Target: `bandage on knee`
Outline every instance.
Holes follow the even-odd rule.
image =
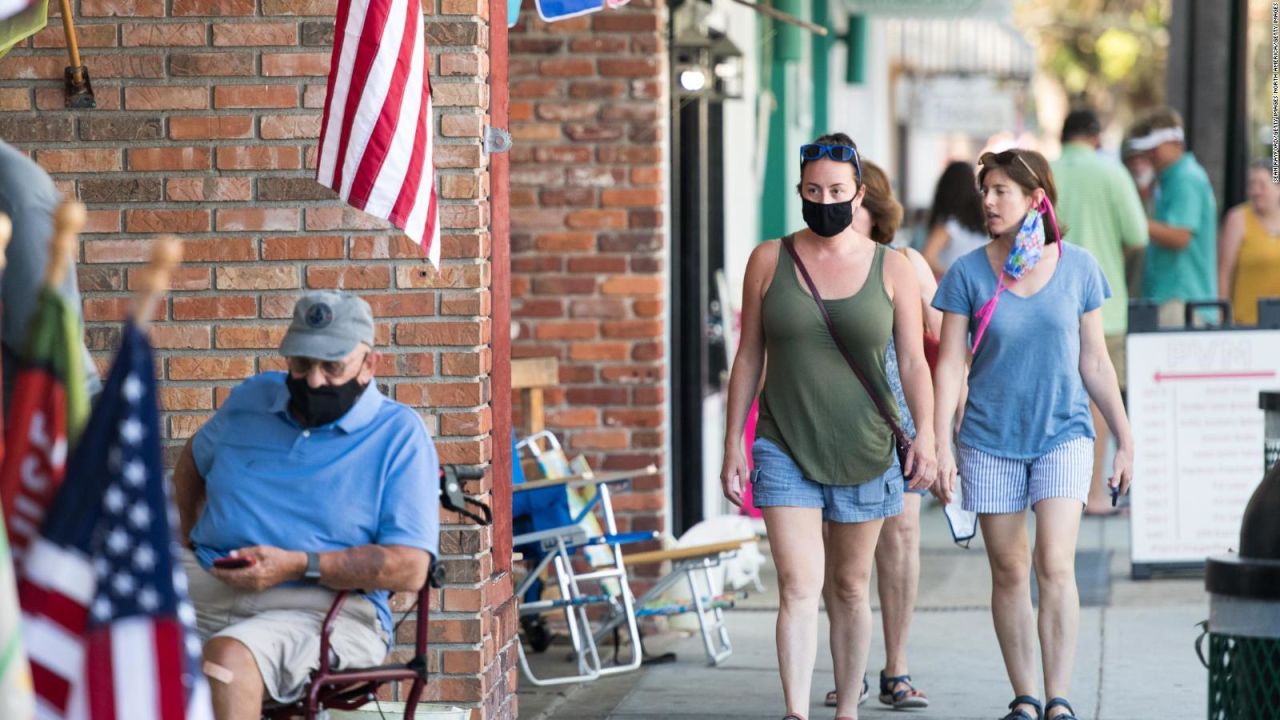
[[[230,684],[234,678],[234,673],[230,670],[220,665],[205,660],[202,667],[203,674],[212,679],[226,684]]]

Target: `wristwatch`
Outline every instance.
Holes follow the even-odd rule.
[[[311,581],[318,582],[321,577],[321,573],[319,557],[318,553],[314,552],[307,552],[306,555],[307,562],[304,574],[304,579]]]

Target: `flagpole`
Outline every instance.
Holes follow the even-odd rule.
[[[133,321],[141,329],[145,329],[154,313],[156,304],[168,289],[171,272],[182,260],[182,242],[177,238],[170,235],[158,237],[153,243],[151,259],[140,284],[138,295],[135,299]]]
[[[82,202],[68,201],[59,205],[54,214],[54,231],[44,281],[44,286],[56,290],[63,282],[78,244],[78,234],[85,224],[88,212]]]

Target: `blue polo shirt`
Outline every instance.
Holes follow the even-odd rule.
[[[1189,151],[1159,174],[1153,218],[1170,226],[1190,230],[1192,239],[1182,251],[1163,248],[1153,243],[1147,247],[1144,266],[1143,295],[1158,302],[1171,300],[1194,301],[1213,300],[1217,298],[1217,212],[1215,194],[1206,172]]]
[[[219,411],[194,436],[192,446],[195,464],[206,483],[206,507],[190,535],[200,564],[209,569],[213,559],[244,546],[267,545],[294,551],[334,551],[367,544],[402,545],[437,554],[439,529],[439,465],[436,451],[422,419],[411,408],[384,397],[372,381],[345,416],[328,425],[304,430],[287,412],[288,395],[284,373],[274,372],[252,377],[236,388]],[[388,634],[392,629],[387,590],[368,593]]]

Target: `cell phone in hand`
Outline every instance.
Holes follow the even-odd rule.
[[[1120,491],[1118,484],[1110,488],[1111,502],[1112,507],[1116,507]]]
[[[254,565],[254,558],[249,556],[224,556],[213,559],[213,567],[221,569],[241,569]]]

